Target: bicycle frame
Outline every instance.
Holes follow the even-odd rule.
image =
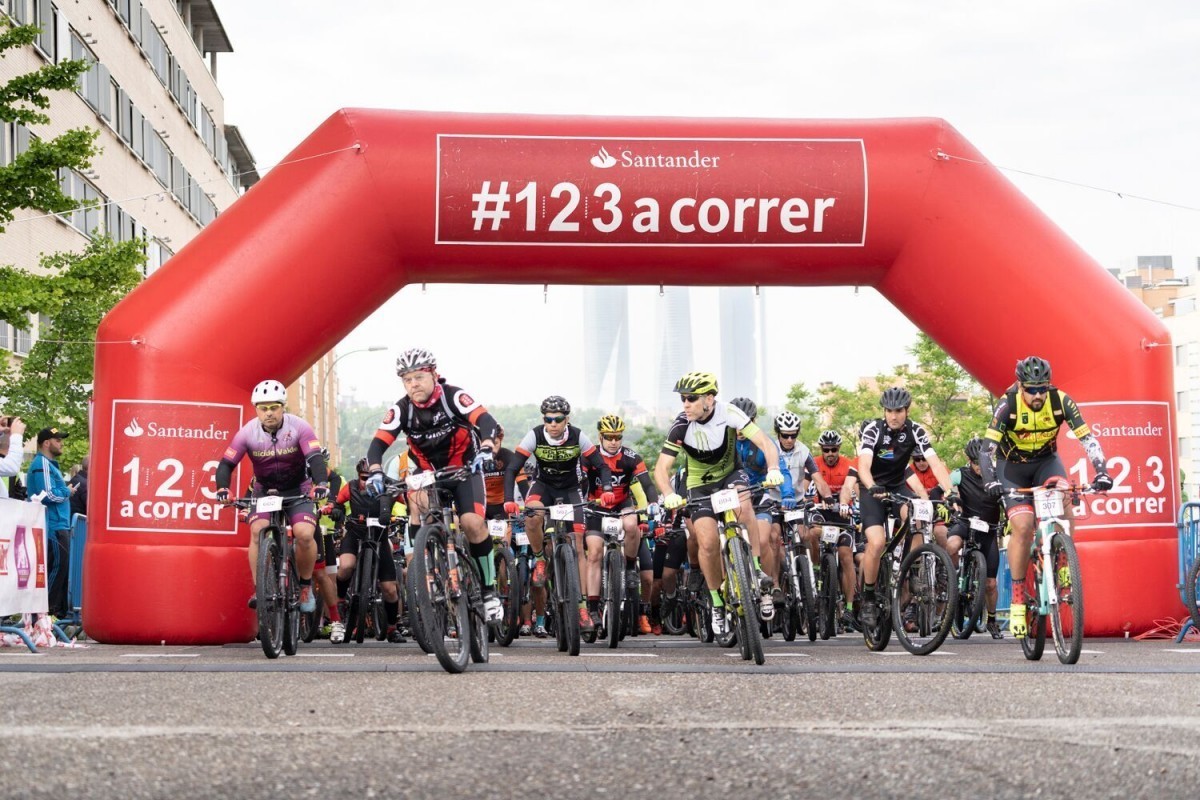
[[[1043,487],[1033,489],[1033,502],[1037,523],[1031,548],[1031,558],[1039,561],[1037,586],[1038,590],[1037,607],[1039,616],[1050,615],[1051,606],[1057,605],[1059,600],[1058,593],[1054,587],[1052,570],[1043,568],[1048,564],[1052,564],[1051,541],[1055,525],[1060,526],[1064,535],[1071,536],[1071,528],[1065,513],[1063,498],[1066,493],[1063,489]],[[1040,560],[1036,559],[1040,552]]]

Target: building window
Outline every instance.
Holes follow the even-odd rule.
[[[1177,397],[1177,408],[1181,410],[1186,407],[1187,399],[1187,391],[1179,391],[1176,393]]]
[[[1175,366],[1185,366],[1187,362],[1187,345],[1184,343],[1175,347]]]
[[[4,322],[0,322],[0,349],[4,349],[6,350],[10,349],[10,333],[9,335],[10,326]]]
[[[13,344],[12,351],[19,355],[28,355],[32,346],[32,342],[31,329],[33,324],[31,319],[28,325],[25,329],[17,329],[14,325],[13,336]]]
[[[60,173],[60,182],[63,193],[77,201],[76,208],[60,216],[79,231],[90,238],[100,226],[104,196],[95,187],[78,173],[72,170],[65,170]]]
[[[57,17],[57,10],[50,0],[31,0],[33,12],[33,16],[29,23],[41,29],[35,45],[52,63],[57,63],[56,33]]]
[[[1181,461],[1188,460],[1191,456],[1191,437],[1181,437],[1179,440],[1179,457]]]

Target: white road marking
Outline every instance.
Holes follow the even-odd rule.
[[[157,653],[151,654],[133,653],[131,654],[122,654],[121,657],[130,658],[198,658],[200,654],[196,653],[189,654],[171,653]]]
[[[297,657],[322,658],[351,658],[355,657],[355,653],[297,653]]]
[[[648,653],[610,652],[599,652],[585,651],[578,654],[582,657],[628,657],[657,658],[658,654]]]

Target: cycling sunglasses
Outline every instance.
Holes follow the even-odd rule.
[[[550,424],[555,424],[564,422],[566,420],[566,416],[544,416],[543,419],[545,423]]]

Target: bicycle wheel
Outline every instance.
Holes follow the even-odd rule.
[[[682,589],[677,585],[675,598],[664,613],[660,606],[661,622],[664,633],[674,636],[682,635],[685,631],[684,616],[684,606],[680,596]]]
[[[1023,653],[1028,660],[1040,660],[1044,652],[1047,623],[1047,618],[1039,613],[1041,561],[1042,557],[1040,551],[1035,551],[1031,557],[1026,573],[1025,586],[1027,632],[1026,637],[1020,640]]]
[[[1200,630],[1200,609],[1197,604],[1200,587],[1200,557],[1196,557],[1191,567],[1184,587],[1188,610],[1193,625],[1196,630]]]
[[[876,601],[878,605],[878,617],[874,627],[862,624],[864,640],[869,650],[877,652],[883,651],[887,646],[890,640],[892,631],[892,621],[891,610],[893,602],[893,581],[890,555],[885,555],[885,559],[881,565],[876,582]]]
[[[287,561],[287,567],[284,579],[280,587],[280,593],[285,599],[284,633],[282,647],[285,655],[294,656],[298,650],[300,636],[299,581],[296,569],[291,542],[286,545]]]
[[[574,543],[568,539],[562,541],[555,547],[556,573],[561,591],[559,608],[560,612],[559,626],[562,630],[566,646],[565,651],[572,656],[579,656],[581,642],[579,612],[580,592],[578,571]]]
[[[496,591],[504,606],[504,612],[501,620],[495,627],[495,639],[497,644],[503,647],[508,647],[516,637],[519,629],[520,619],[521,589],[517,576],[516,560],[510,550],[505,547],[495,552]]]
[[[373,617],[375,602],[375,591],[373,578],[375,573],[375,553],[371,547],[362,547],[360,551],[360,559],[357,564],[355,577],[356,585],[356,602],[353,609],[354,639],[356,643],[362,644],[366,636],[368,620]]]
[[[837,554],[826,552],[822,558],[822,584],[819,602],[820,616],[819,625],[821,640],[827,640],[837,634],[837,618],[840,574]]]
[[[1056,602],[1050,605],[1054,644],[1060,662],[1064,664],[1076,664],[1081,653],[1084,633],[1084,612],[1082,582],[1078,555],[1073,540],[1060,526],[1054,525],[1057,531],[1052,534],[1050,547],[1053,570],[1053,580]]]
[[[434,651],[428,643],[423,618],[420,611],[420,606],[417,600],[417,588],[419,577],[415,565],[415,555],[414,563],[410,563],[405,571],[405,603],[408,610],[409,626],[410,632],[422,651],[428,654]]]
[[[278,592],[281,555],[279,549],[277,529],[270,527],[263,530],[260,534],[258,557],[256,597],[258,628],[258,636],[265,655],[270,659],[278,658],[281,652],[284,627],[284,598],[278,596]]]
[[[985,588],[987,565],[986,558],[982,551],[975,549],[967,551],[965,561],[960,563],[962,574],[959,582],[960,591],[953,619],[953,633],[956,639],[967,640],[973,633],[984,612]]]
[[[819,615],[815,597],[815,592],[809,570],[807,569],[808,559],[802,556],[795,558],[794,567],[796,571],[800,588],[800,604],[797,608],[799,620],[807,634],[809,641],[812,642],[816,640],[818,635]]]
[[[489,625],[483,608],[482,591],[482,580],[477,571],[474,563],[460,561],[460,574],[462,582],[462,600],[467,604],[469,611],[470,657],[474,663],[487,663],[489,659]]]
[[[907,651],[915,655],[926,655],[936,650],[950,633],[958,593],[953,566],[948,554],[936,545],[922,544],[909,552],[902,561],[892,604],[892,624],[899,641]]]
[[[459,597],[451,597],[450,572],[445,529],[438,525],[426,525],[418,532],[412,567],[417,574],[416,597],[428,642],[443,668],[452,673],[461,673],[467,666],[469,659],[470,639],[468,606],[460,585]]]
[[[622,622],[622,606],[625,599],[624,574],[624,559],[620,550],[614,549],[607,552],[605,559],[604,568],[606,572],[607,596],[603,598],[604,606],[603,623],[607,632],[609,649],[617,649],[620,639],[619,633]]]
[[[711,623],[711,616],[712,610],[710,594],[705,584],[701,582],[701,589],[691,598],[689,612],[692,634],[701,642],[706,644],[714,642],[715,638]]]
[[[738,634],[745,637],[746,642],[745,651],[749,653],[747,660],[751,659],[758,665],[765,664],[765,655],[758,623],[758,616],[752,586],[751,556],[749,546],[740,538],[734,542],[733,553],[733,563],[736,580],[730,582],[731,587],[735,587],[732,607],[738,621]]]
[[[793,642],[802,626],[799,615],[799,601],[796,595],[794,576],[794,559],[785,550],[780,569],[780,587],[784,600],[782,608],[776,608],[776,614],[781,634],[786,642]]]

